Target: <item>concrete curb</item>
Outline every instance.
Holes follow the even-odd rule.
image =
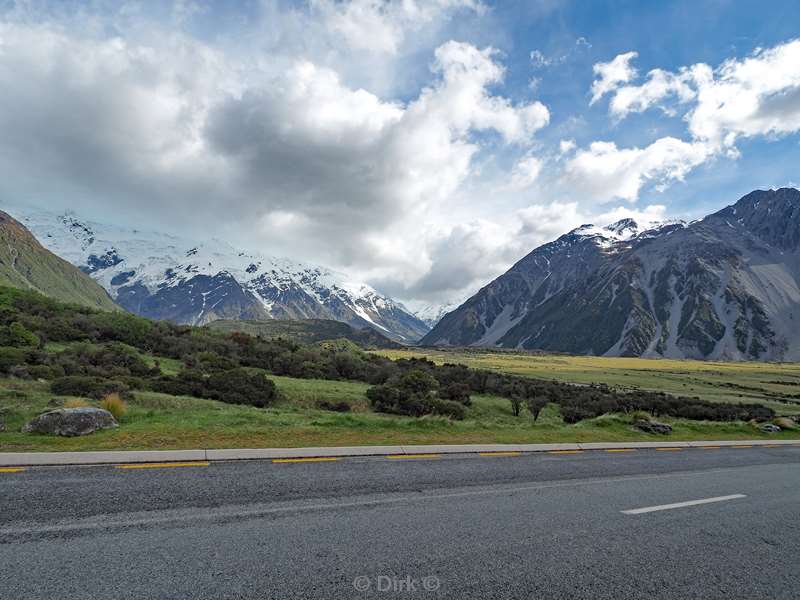
[[[694,448],[708,446],[739,446],[800,445],[799,440],[767,440],[660,442],[579,443],[533,444],[439,445],[381,446],[298,448],[178,450],[158,451],[119,451],[0,453],[0,467],[21,466],[115,464],[169,462],[253,460],[301,458],[429,454],[452,454],[510,452],[528,453],[558,451],[671,448]]]

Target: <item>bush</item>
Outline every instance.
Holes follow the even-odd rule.
[[[331,411],[336,412],[349,412],[351,408],[350,404],[344,401],[339,402],[321,401],[317,403],[317,407],[323,410]]]
[[[51,383],[51,392],[58,395],[71,396],[79,396],[86,397],[98,400],[112,393],[116,393],[122,396],[129,395],[128,387],[123,382],[98,377],[82,376],[67,376],[54,379]]]
[[[463,420],[466,413],[465,405],[459,402],[437,398],[429,400],[432,414],[444,416],[457,420]]]
[[[111,413],[117,421],[120,421],[122,417],[126,414],[128,408],[126,403],[118,393],[112,393],[105,396],[100,403],[100,407]]]
[[[471,389],[469,385],[462,383],[452,383],[439,390],[439,398],[459,403],[465,406],[471,406],[471,401],[470,395],[471,393]]]
[[[541,412],[548,402],[548,398],[541,396],[534,396],[526,400],[527,407],[529,411],[534,418],[534,422],[536,422]]]
[[[211,375],[206,382],[207,397],[227,403],[250,405],[263,408],[269,405],[277,396],[277,389],[273,381],[269,379],[262,373],[250,373],[247,369],[239,368]]]
[[[0,347],[0,373],[8,374],[10,368],[18,365],[22,365],[26,363],[26,354],[24,351],[17,348],[7,347]]]
[[[32,365],[28,367],[28,371],[32,379],[41,379],[48,380],[64,376],[64,372],[62,368],[45,365]]]
[[[419,394],[412,393],[407,389],[385,384],[371,387],[367,391],[367,396],[374,410],[378,412],[416,417],[432,414],[445,416],[456,419],[463,419],[466,411],[464,405],[460,403],[433,397],[430,392]]]

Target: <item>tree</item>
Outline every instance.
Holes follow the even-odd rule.
[[[543,396],[534,396],[528,398],[526,402],[528,409],[534,418],[534,422],[537,421],[542,409],[545,407],[548,402],[547,398]]]

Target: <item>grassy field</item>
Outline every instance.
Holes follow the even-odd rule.
[[[415,350],[381,350],[380,354],[393,358],[425,357],[437,363],[460,363],[471,367],[495,370],[507,373],[574,383],[604,383],[622,389],[641,389],[661,391],[676,395],[695,396],[711,401],[759,403],[772,407],[778,414],[800,414],[800,363],[716,362],[683,360],[544,355],[485,351]]]
[[[513,416],[508,399],[483,396],[475,397],[464,421],[451,421],[442,417],[408,418],[376,414],[370,411],[365,395],[366,384],[274,377],[284,399],[274,407],[266,410],[211,401],[146,392],[137,392],[119,428],[79,438],[62,438],[20,433],[25,422],[54,404],[61,404],[68,398],[54,398],[45,383],[0,378],[0,412],[8,427],[0,435],[0,451],[50,451],[124,449],[165,449],[243,447],[299,447],[308,446],[461,443],[512,443],[718,439],[785,439],[800,436],[799,432],[787,431],[769,436],[760,433],[756,426],[745,423],[710,423],[665,419],[674,426],[674,433],[667,438],[636,432],[624,416],[612,415],[584,421],[575,425],[564,425],[554,405],[547,406],[536,424],[527,413],[518,418]],[[323,400],[349,402],[353,410],[349,414],[317,410],[316,403]]]

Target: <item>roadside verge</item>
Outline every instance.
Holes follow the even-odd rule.
[[[503,452],[516,452],[529,453],[558,451],[711,447],[800,445],[800,440],[761,440],[661,442],[573,443],[539,444],[430,445],[291,448],[166,450],[162,451],[97,451],[75,452],[0,452],[0,467],[25,466],[113,464],[202,461],[220,461],[336,457],[435,454],[461,454]]]

